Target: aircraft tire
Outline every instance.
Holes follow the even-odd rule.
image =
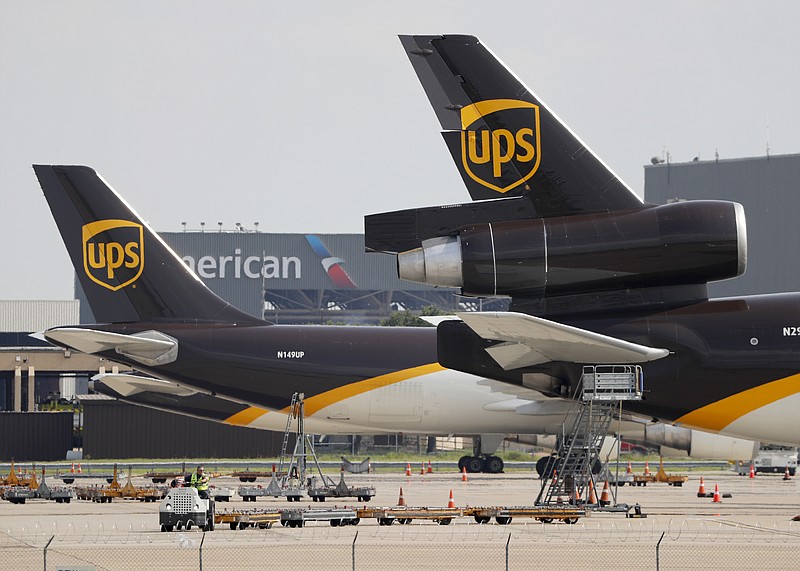
[[[466,464],[466,469],[468,473],[479,473],[483,471],[484,467],[484,461],[481,457],[467,457],[469,458]]]
[[[484,469],[487,473],[494,474],[503,473],[504,463],[502,459],[496,456],[488,456],[484,462]]]

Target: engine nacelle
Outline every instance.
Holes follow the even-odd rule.
[[[654,424],[645,426],[644,440],[648,443],[687,452],[689,456],[694,458],[750,461],[758,452],[761,443],[748,440],[663,424]]]
[[[543,297],[623,289],[706,283],[735,277],[744,273],[746,266],[746,230],[744,210],[739,203],[719,201],[678,202],[634,210],[550,218],[536,218],[476,224],[460,228],[457,234],[424,240],[421,247],[398,254],[398,272],[401,279],[432,285],[458,287],[467,295],[517,295]]]

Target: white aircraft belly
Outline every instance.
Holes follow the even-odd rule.
[[[524,433],[537,433],[537,423],[529,416],[521,416],[509,407],[504,407],[500,403],[513,401],[518,406],[531,402],[516,398],[513,387],[509,386],[508,393],[498,392],[495,385],[482,384],[483,378],[451,370],[443,370],[419,376],[359,394],[323,408],[307,418],[341,422],[345,425],[369,427],[373,432],[431,434]],[[354,430],[343,429],[342,433],[351,434]]]
[[[800,408],[800,394],[793,394],[761,407],[743,415],[729,424],[720,432],[727,435],[766,442],[793,444],[800,444],[800,417],[797,413]]]

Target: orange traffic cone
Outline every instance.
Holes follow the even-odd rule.
[[[428,474],[432,474],[433,472],[430,460],[428,461],[427,472]]]
[[[425,462],[421,463],[420,475],[425,475],[426,471],[425,472],[425,467],[424,463]]]
[[[70,472],[72,473],[75,473],[75,469],[74,462],[71,464],[71,468]]]
[[[702,477],[701,475],[700,480],[699,488],[697,493],[697,497],[706,497],[706,493],[705,488],[703,475]]]
[[[791,479],[791,478],[788,465],[787,467],[786,465],[783,479],[785,481],[787,481]]]
[[[406,476],[409,477],[411,476],[411,472],[410,463],[407,463],[406,470]]]
[[[713,497],[712,503],[721,503],[721,498],[719,490],[718,484],[715,484],[715,489]]]
[[[631,475],[632,475],[632,467],[630,462],[628,462],[626,472],[626,474]]]
[[[404,488],[400,487],[399,496],[397,506],[406,506],[405,499],[404,501],[403,489]]]
[[[606,480],[603,487],[599,503],[603,507],[611,505],[610,492],[608,480]]]
[[[452,489],[450,491],[448,504],[447,507],[450,508],[455,508],[456,506],[454,500],[453,492]]]
[[[82,472],[81,465],[82,464],[78,463],[78,469],[77,473],[81,474]]]
[[[556,485],[557,481],[557,470],[554,469],[553,472],[553,485]]]
[[[595,492],[593,481],[590,479],[588,485],[589,488],[588,501],[589,504],[594,505],[598,503],[597,498]]]
[[[644,475],[648,476],[649,475],[650,475],[649,463],[647,461],[645,462]]]
[[[581,503],[581,498],[577,485],[574,485],[573,488],[572,500],[570,503],[577,505]]]
[[[755,471],[753,463],[751,463],[750,466],[749,477],[750,479],[754,479],[756,474]]]
[[[466,467],[462,467],[462,475],[461,480],[462,482],[466,482],[468,481]]]

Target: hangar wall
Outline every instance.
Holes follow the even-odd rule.
[[[800,208],[800,154],[785,155],[653,165],[645,167],[645,200],[654,203],[682,200],[715,199],[739,202],[744,206],[747,226],[748,256],[746,274],[737,278],[709,284],[709,294],[713,297],[793,291],[800,290],[800,265],[792,258],[795,247],[800,241],[800,224],[795,223]]]
[[[37,461],[49,461],[64,460],[67,450],[73,450],[73,412],[0,412],[0,435],[5,436],[0,439],[0,461],[7,462],[14,460],[18,462]]]
[[[146,458],[265,458],[279,456],[283,438],[283,433],[227,425],[190,417],[123,403],[102,395],[86,395],[80,398],[84,410],[83,447],[84,458],[101,459]]]

